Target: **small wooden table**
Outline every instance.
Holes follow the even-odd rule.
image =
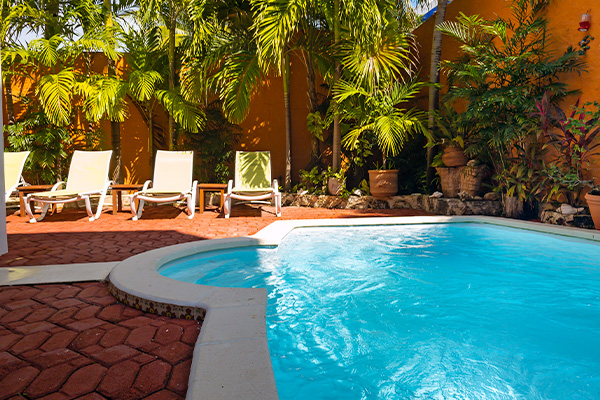
[[[117,212],[121,212],[123,203],[122,200],[122,191],[138,191],[143,188],[143,184],[113,184],[110,188],[112,195],[112,212],[115,216]]]
[[[22,186],[17,188],[19,194],[20,208],[20,216],[25,218],[25,198],[28,194],[47,191],[51,190],[54,185],[49,185],[36,185]],[[31,200],[30,204],[32,212],[34,212],[34,202]],[[52,204],[52,212],[56,211],[56,204]]]
[[[204,192],[220,192],[220,203],[219,212],[223,212],[224,200],[224,193],[227,188],[227,184],[212,183],[199,183],[197,187],[198,188],[199,206],[199,212],[202,213],[204,212]]]

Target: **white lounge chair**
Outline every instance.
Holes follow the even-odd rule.
[[[236,151],[235,170],[235,187],[234,180],[229,180],[227,192],[224,199],[225,207],[225,218],[229,218],[232,206],[232,199],[247,201],[258,201],[274,199],[277,217],[281,217],[281,194],[278,188],[278,183],[276,179],[271,182],[271,163],[270,152],[248,152]]]
[[[4,153],[4,167],[5,189],[5,202],[9,200],[10,195],[16,190],[18,186],[27,185],[22,176],[24,165],[30,153],[29,151],[24,151],[22,152],[8,152]]]
[[[29,194],[26,198],[25,203],[25,209],[31,223],[42,220],[46,214],[50,204],[65,203],[84,200],[89,221],[93,221],[100,217],[107,191],[111,183],[108,176],[112,151],[75,151],[72,158],[66,183],[62,181],[55,184],[50,191]],[[30,205],[30,201],[35,201],[44,204],[43,210],[41,216],[36,220],[33,215]],[[91,210],[90,195],[100,195],[99,203],[95,216]],[[65,185],[64,189],[58,188]]]
[[[159,150],[156,155],[154,175],[153,180],[146,181],[141,191],[134,193],[131,197],[131,211],[133,215],[132,220],[136,221],[141,217],[145,201],[160,203],[165,203],[178,201],[187,198],[188,219],[193,219],[195,209],[197,181],[192,182],[193,166],[193,152],[164,151]],[[139,200],[138,210],[136,211],[135,200]],[[153,188],[149,188],[151,183]]]

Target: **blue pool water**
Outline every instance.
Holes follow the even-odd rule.
[[[292,231],[277,248],[255,248],[210,252],[178,260],[163,267],[160,273],[170,278],[216,286],[259,287],[268,289],[267,321],[269,344],[279,395],[282,400],[291,399],[600,399],[600,246],[594,243],[520,230],[480,224],[436,224],[375,227],[305,228]]]

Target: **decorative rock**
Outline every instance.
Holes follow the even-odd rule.
[[[575,208],[568,204],[561,204],[561,206],[555,211],[564,215],[569,215],[576,214],[580,212],[584,211],[584,208]]]
[[[593,229],[594,225],[593,221],[590,215],[584,214],[570,214],[566,215],[560,212],[557,212],[553,210],[543,210],[540,217],[542,223],[547,223],[557,225],[569,226],[588,229]]]
[[[473,198],[470,194],[465,191],[462,191],[458,193],[458,198],[459,196],[460,200],[465,201],[472,200]]]
[[[307,190],[303,189],[299,191],[298,194],[300,196],[307,195],[309,192]]]
[[[430,194],[430,197],[435,198],[442,198],[444,196],[442,192],[438,191],[434,192],[431,196]]]
[[[500,194],[497,192],[493,192],[493,191],[485,194],[483,197],[484,200],[492,201],[496,201],[500,200]]]
[[[363,194],[361,190],[359,189],[355,189],[352,193],[352,195],[361,197],[362,195],[363,197]]]
[[[475,200],[480,201],[484,199],[480,196],[476,196],[472,198],[474,199],[472,200]]]

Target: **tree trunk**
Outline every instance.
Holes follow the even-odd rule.
[[[111,179],[117,183],[123,183],[122,151],[121,150],[121,138],[120,123],[115,121],[110,121],[111,129],[111,145],[113,153],[112,160],[112,171]],[[103,5],[106,10],[105,19],[105,23],[106,27],[113,27],[112,12],[112,0],[103,0]],[[116,76],[116,65],[114,60],[109,59],[107,60],[108,68],[108,75],[113,77]]]
[[[59,9],[59,0],[47,0],[46,5],[46,20],[44,30],[44,38],[49,39],[53,36],[58,33],[57,30],[57,25]]]
[[[429,112],[428,123],[428,128],[433,132],[436,128],[434,122],[434,117],[433,113],[439,108],[439,90],[436,85],[439,83],[439,65],[441,57],[442,43],[442,33],[435,28],[445,20],[447,0],[438,0],[435,24],[432,42],[432,46],[430,70],[430,78],[429,97],[429,103],[428,108]],[[432,166],[433,160],[436,154],[436,149],[430,146],[427,151],[427,161],[426,186],[429,191],[433,191],[432,184],[434,174],[434,170]]]
[[[283,63],[282,74],[284,94],[285,118],[285,167],[284,188],[287,192],[291,190],[291,142],[292,138],[291,123],[290,91],[290,64],[289,55],[286,50],[286,53],[283,58]]]
[[[341,166],[341,134],[339,112],[337,101],[333,99],[334,115],[333,130],[332,169],[337,172]],[[340,33],[340,22],[339,18],[340,8],[340,0],[334,0],[334,39],[336,46],[339,44],[341,36]],[[340,78],[340,66],[336,59],[334,62],[334,86]]]
[[[306,76],[307,80],[307,87],[308,105],[309,113],[315,113],[318,109],[318,103],[316,87],[315,83],[316,75],[312,55],[307,51],[304,57],[307,74]],[[319,138],[314,135],[311,135],[311,156],[310,163],[306,170],[310,170],[319,164],[320,154]]]
[[[9,74],[6,78],[4,87],[6,95],[7,121],[7,125],[14,125],[15,121],[14,109],[14,105],[12,91],[12,87],[11,78]]]
[[[169,32],[168,54],[169,68],[169,78],[168,82],[169,86],[169,90],[174,91],[175,85],[175,76],[176,72],[175,63],[175,55],[176,25],[176,20],[174,16],[173,16],[170,23]],[[177,140],[176,135],[176,131],[177,127],[175,121],[173,117],[172,112],[169,112],[169,122],[168,145],[168,150],[173,150]]]

